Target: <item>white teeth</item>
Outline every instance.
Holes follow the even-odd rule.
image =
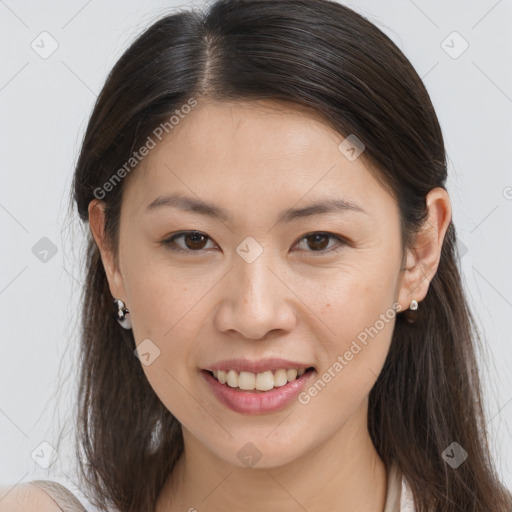
[[[264,391],[270,390],[274,388],[274,379],[272,371],[267,371],[262,373],[257,373],[255,381],[255,386],[254,386],[257,390]],[[247,373],[242,371],[241,376],[243,373]],[[250,388],[253,389],[255,388]]]
[[[290,383],[291,381],[296,379],[297,375],[297,370],[295,369],[289,369],[286,371],[287,379]]]
[[[229,370],[227,374],[227,384],[231,387],[237,387],[238,385],[238,374],[233,370]]]
[[[243,371],[239,373],[233,370],[225,371],[223,370],[213,371],[214,377],[222,384],[226,384],[233,388],[239,388],[243,390],[252,390],[267,391],[284,385],[292,381],[301,376],[305,373],[305,369],[279,369],[274,372],[270,371],[261,372],[256,374],[251,372]]]
[[[287,378],[286,371],[285,369],[278,369],[274,374],[274,387],[279,387],[284,385],[288,382]]]
[[[253,373],[243,371],[239,373],[238,380],[238,387],[241,389],[246,390],[250,390],[255,389],[256,377],[257,376]]]

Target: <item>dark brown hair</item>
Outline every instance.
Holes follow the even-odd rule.
[[[157,21],[140,35],[116,63],[99,95],[86,130],[74,176],[73,196],[81,221],[88,223],[88,205],[101,191],[106,207],[106,237],[116,257],[123,179],[105,193],[103,188],[156,128],[191,99],[235,100],[268,99],[291,103],[320,115],[341,135],[355,134],[365,145],[364,157],[378,181],[395,197],[400,209],[403,250],[414,246],[414,237],[427,218],[426,196],[433,187],[446,187],[447,165],[442,132],[427,90],[407,58],[381,30],[351,9],[327,0],[219,0],[203,10],[179,11]],[[431,280],[428,294],[417,311],[398,314],[387,360],[369,396],[368,428],[376,449],[388,468],[394,460],[411,486],[418,511],[506,512],[512,510],[512,496],[500,482],[490,457],[475,350],[480,339],[461,283],[454,226],[451,221],[444,241],[438,270]],[[82,485],[98,506],[128,512],[154,511],[159,492],[184,448],[181,427],[150,386],[135,354],[133,333],[120,327],[112,315],[112,300],[100,254],[92,236],[88,233],[85,285],[83,291],[76,448]],[[468,458],[455,470],[441,456],[450,443],[457,442],[468,454]]]

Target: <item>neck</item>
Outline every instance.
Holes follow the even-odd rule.
[[[219,458],[183,428],[185,450],[163,488],[158,501],[156,512],[180,512],[184,511],[219,512],[242,509],[247,512],[266,512],[271,509],[286,512],[301,510],[312,512],[331,510],[343,512],[361,511],[370,512],[382,512],[385,506],[387,487],[386,468],[375,449],[366,427],[366,409],[352,418],[338,431],[324,442],[290,462],[279,466],[265,468],[236,466]]]

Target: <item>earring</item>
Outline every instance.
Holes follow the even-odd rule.
[[[122,300],[115,298],[113,302],[116,308],[114,315],[119,324],[125,329],[131,329],[132,327],[131,320],[129,316],[128,317],[129,311],[125,306]]]
[[[410,304],[410,307],[408,307],[412,310],[417,310],[418,308],[418,302],[414,299],[413,299]]]

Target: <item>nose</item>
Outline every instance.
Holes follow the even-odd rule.
[[[284,277],[263,254],[250,264],[241,258],[235,258],[234,265],[225,280],[222,288],[220,305],[216,312],[215,323],[217,330],[226,333],[231,332],[248,339],[259,339],[266,338],[272,333],[276,335],[278,330],[282,335],[293,329],[296,324],[296,312],[294,306],[294,295]]]

